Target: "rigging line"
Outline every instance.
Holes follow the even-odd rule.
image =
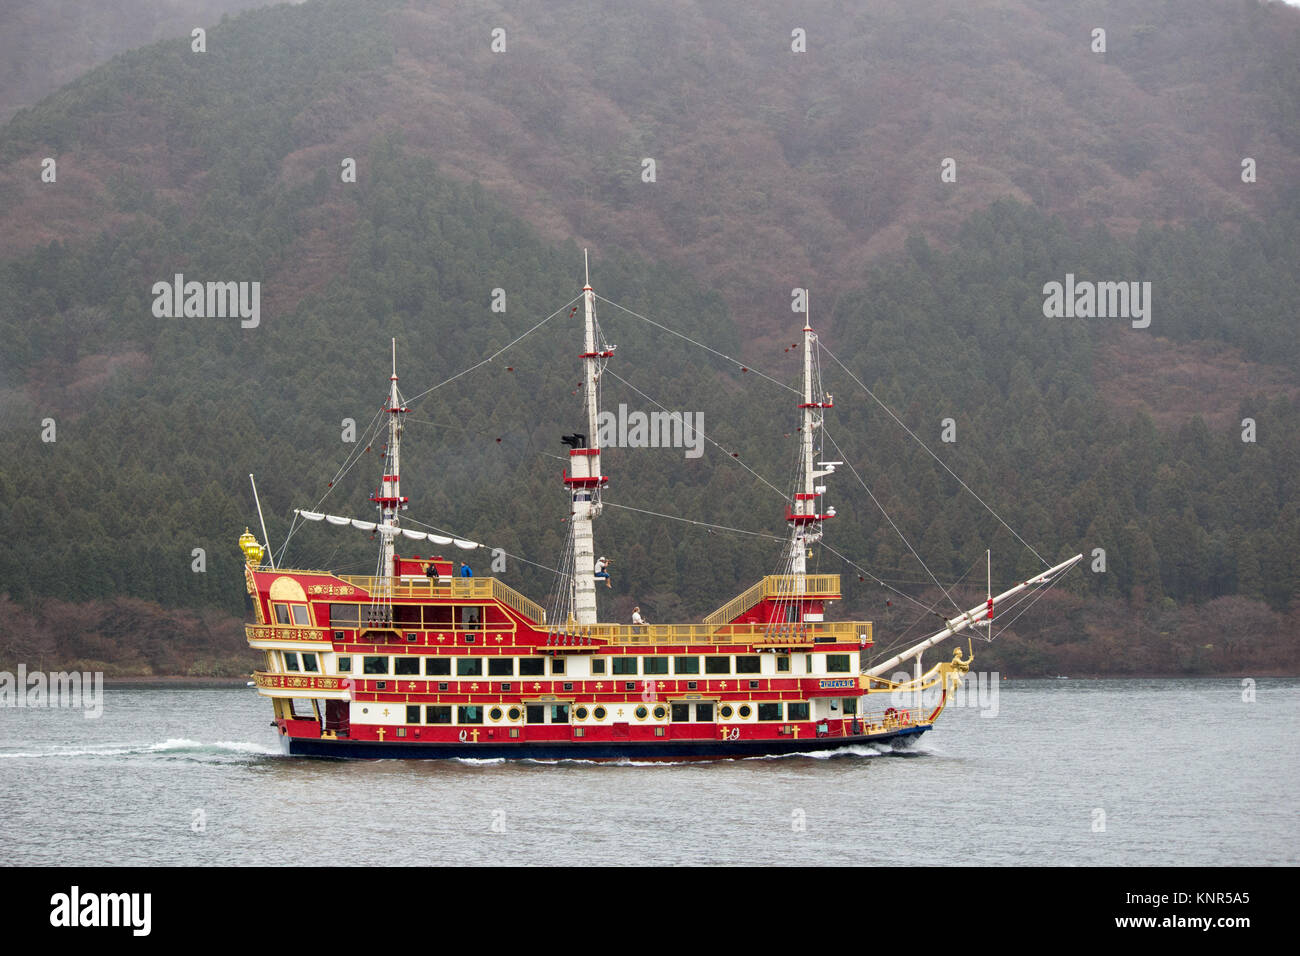
[[[909,633],[923,621],[929,620],[932,615],[936,615],[939,602],[935,601],[928,609],[927,613],[913,620],[904,630],[894,637],[893,642],[885,648],[876,651],[873,656],[873,660],[879,659],[882,655],[893,653],[894,649],[905,645]],[[978,556],[963,575],[949,586],[954,589],[982,562]],[[915,582],[924,584],[925,582]]]
[[[522,340],[578,301],[583,296],[579,294],[542,320],[538,322],[526,331],[484,359],[406,400],[408,405],[413,404],[438,389],[450,383],[492,361]]]
[[[735,528],[695,520],[673,515],[659,513],[647,510],[605,501],[606,506],[640,513],[662,518],[679,521],[693,525],[781,541],[785,540],[785,536],[779,536],[768,533]]]
[[[796,394],[800,394],[799,390],[760,371],[751,366],[691,338],[680,332],[655,321],[602,296],[594,293],[594,297],[626,313],[673,335],[677,336],[694,345],[722,358],[731,363]]]
[[[822,346],[828,356],[883,409],[912,438],[990,513],[1025,547],[1029,550],[1045,565],[1050,567],[1049,563],[1008,524],[942,460],[882,401],[830,350]]]
[[[962,610],[926,564],[897,526],[891,517],[862,478],[855,467],[823,425],[822,432],[824,437],[831,442],[840,458],[847,464],[854,476],[859,482],[877,507],[931,579],[958,611]]]
[[[742,466],[752,475],[783,498],[787,497],[785,493],[755,471],[736,455],[734,455],[718,442],[706,435],[697,427],[693,427],[693,432],[725,453],[729,458]],[[612,371],[606,370],[606,373],[633,390],[639,395],[665,411],[669,411],[666,407]]]
[[[438,532],[442,534],[465,540],[462,536],[450,531],[420,521],[408,515],[404,515],[403,520]],[[530,560],[518,555],[508,552],[503,549],[492,549],[499,550],[503,555],[553,573],[556,569]]]
[[[926,605],[904,592],[894,587],[847,557],[828,544],[823,539],[819,544],[846,563],[885,588],[923,609],[928,613],[932,612],[933,608]]]
[[[1015,623],[1016,620],[1025,613],[1059,581],[1064,577],[1064,572],[1052,578],[1033,600],[995,634],[990,636],[989,640],[990,642]],[[1071,568],[1068,568],[1064,570],[1067,574]]]

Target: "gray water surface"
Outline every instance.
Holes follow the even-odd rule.
[[[996,717],[983,717],[977,708],[949,709],[911,751],[897,754],[859,747],[834,755],[657,765],[473,761],[318,761],[280,756],[268,703],[249,688],[108,689],[100,720],[72,710],[0,708],[0,860],[9,865],[468,864],[658,864],[1293,865],[1300,861],[1300,823],[1295,796],[1300,783],[1300,679],[1261,679],[1247,703],[1239,680],[1002,681]]]

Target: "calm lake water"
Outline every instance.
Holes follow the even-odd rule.
[[[909,753],[883,753],[862,747],[830,757],[791,757],[674,765],[605,765],[577,763],[315,761],[279,756],[268,703],[248,688],[108,689],[101,719],[66,710],[0,709],[0,844],[9,865],[298,864],[932,864],[1276,865],[1300,863],[1300,818],[1294,804],[1300,781],[1300,679],[1260,679],[1248,704],[1238,680],[1002,681],[996,717],[983,717],[977,708],[950,709]]]

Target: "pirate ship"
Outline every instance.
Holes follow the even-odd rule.
[[[922,654],[973,625],[988,624],[1002,600],[1054,580],[1080,558],[1075,557],[945,621],[941,630],[883,662],[863,666],[874,644],[871,621],[833,621],[827,611],[841,596],[839,574],[809,573],[808,558],[836,511],[825,504],[826,480],[842,462],[818,461],[819,435],[833,400],[821,387],[816,334],[805,317],[802,333],[803,375],[798,404],[800,450],[797,479],[784,516],[788,529],[778,573],[763,577],[695,624],[619,624],[597,620],[595,528],[608,478],[603,469],[598,425],[600,376],[615,354],[600,332],[590,279],[581,291],[584,320],[582,400],[586,430],[564,436],[569,461],[562,478],[571,527],[556,598],[544,608],[495,577],[462,577],[453,558],[402,556],[398,542],[472,551],[481,543],[411,527],[404,521],[409,499],[401,494],[400,451],[407,408],[398,386],[395,349],[386,405],[387,441],[380,484],[372,496],[377,522],[300,509],[294,521],[319,521],[375,533],[381,542],[374,576],[275,567],[263,540],[246,530],[239,540],[256,621],[245,626],[249,644],[264,654],[264,668],[253,675],[258,692],[271,700],[281,747],[292,755],[373,758],[498,758],[681,760],[788,754],[912,740],[934,725],[972,661],[960,650],[923,671]]]

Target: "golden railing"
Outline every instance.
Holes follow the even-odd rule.
[[[804,587],[800,591],[795,575],[767,575],[745,591],[703,619],[705,624],[723,624],[732,621],[765,599],[824,598],[840,598],[840,576],[836,574],[804,574]]]
[[[552,630],[548,640],[542,647],[583,646],[587,637],[616,645],[721,644],[746,644],[780,646],[811,646],[819,642],[861,643],[864,635],[868,645],[872,640],[872,622],[851,622],[810,622],[791,624],[733,624],[643,625],[599,624],[584,626],[573,624]]]
[[[245,624],[246,640],[251,641],[287,641],[331,644],[331,632],[325,628],[278,625],[267,625]]]
[[[495,578],[487,577],[452,578],[449,583],[440,583],[435,579],[410,578],[398,581],[373,576],[337,575],[340,580],[373,593],[385,590],[391,598],[440,598],[458,601],[474,601],[497,600],[535,623],[543,623],[545,614],[541,606]]]
[[[308,675],[259,672],[252,674],[257,687],[271,689],[327,691],[340,691],[345,689],[343,682],[346,678],[334,676]]]

